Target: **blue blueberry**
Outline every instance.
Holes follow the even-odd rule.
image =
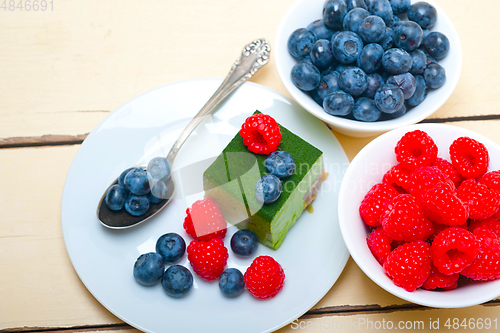
[[[148,211],[150,204],[149,199],[145,196],[138,196],[133,194],[129,194],[125,202],[125,208],[128,213],[134,216],[140,216],[144,214]]]
[[[376,106],[374,100],[364,97],[360,97],[356,102],[354,106],[353,113],[354,118],[360,121],[369,122],[373,122],[378,120],[381,116],[381,112]]]
[[[343,20],[348,11],[347,6],[345,0],[327,0],[323,6],[323,17],[324,23],[326,27],[334,31],[342,29]]]
[[[384,21],[387,26],[391,26],[392,25],[393,17],[393,13],[392,8],[389,2],[389,0],[365,0],[365,2],[368,8],[368,10],[372,15],[376,15],[381,17]]]
[[[445,58],[449,52],[450,46],[449,40],[445,35],[440,32],[431,32],[423,41],[422,45],[426,52],[434,58],[439,60]]]
[[[416,84],[416,88],[415,92],[412,97],[410,97],[407,101],[406,99],[406,104],[411,107],[415,107],[422,103],[426,97],[427,96],[428,88],[424,78],[420,75],[416,75],[418,76],[415,76]]]
[[[393,15],[393,19],[392,24],[390,27],[393,29],[398,25],[404,21],[400,19],[397,15]]]
[[[321,100],[321,105],[324,98],[325,98],[331,93],[340,89],[339,86],[338,79],[339,81],[339,73],[335,71],[330,74],[324,75],[320,83],[316,89],[315,91],[316,91]]]
[[[239,257],[249,257],[253,255],[257,249],[258,245],[258,240],[257,236],[252,230],[242,229],[237,231],[232,237],[230,242],[232,251]]]
[[[219,279],[219,287],[224,296],[229,297],[235,297],[239,295],[243,290],[245,286],[244,277],[242,273],[238,269],[234,268],[229,268],[224,271],[221,275]]]
[[[306,62],[300,62],[295,64],[292,68],[291,73],[291,80],[294,85],[298,88],[304,91],[310,91],[315,89],[319,84],[321,79],[321,75],[318,69],[313,64]]]
[[[183,266],[179,265],[173,265],[168,268],[163,275],[162,282],[162,287],[168,296],[179,298],[184,296],[192,289],[193,283],[193,277],[191,273],[188,269]]]
[[[149,195],[147,197],[150,202],[150,203],[154,203],[155,204],[160,202],[165,199],[162,199],[164,198],[154,196],[152,193],[149,193]]]
[[[405,103],[403,103],[402,107],[397,111],[393,113],[382,113],[380,120],[390,120],[398,118],[406,114],[407,110]]]
[[[360,37],[356,33],[349,31],[342,31],[333,38],[332,43],[332,49],[334,57],[342,64],[350,64],[356,61],[360,54],[363,48],[363,43]]]
[[[152,203],[157,203],[164,199],[167,199],[168,188],[165,182],[161,181],[156,181],[158,182],[154,182],[154,184],[151,189],[151,191],[148,197]]]
[[[323,107],[326,113],[336,116],[345,116],[349,115],[352,111],[354,107],[354,100],[351,95],[339,90],[339,91],[334,92],[326,97],[323,102]]]
[[[298,62],[307,62],[312,64],[312,60],[309,54],[305,56],[301,58],[300,58]]]
[[[367,74],[367,88],[363,94],[361,95],[370,99],[374,99],[375,95],[377,91],[384,83],[384,81],[380,75],[380,74],[377,73]]]
[[[384,52],[382,59],[382,64],[384,68],[388,73],[393,74],[402,74],[408,72],[411,68],[413,63],[412,58],[405,50],[397,48],[393,48]]]
[[[433,57],[428,54],[426,54],[426,60],[427,66],[431,64],[436,64],[437,62]]]
[[[179,235],[175,233],[168,233],[163,235],[157,240],[155,248],[156,252],[162,256],[164,262],[168,264],[173,264],[177,262],[181,259],[184,254],[186,250],[186,245],[184,239]]]
[[[356,8],[361,8],[367,10],[367,7],[364,0],[346,0],[348,11],[350,11]]]
[[[386,25],[382,19],[378,16],[370,15],[362,20],[359,27],[358,32],[359,35],[365,43],[376,43],[380,41],[385,37],[386,29]]]
[[[417,2],[410,6],[407,12],[408,18],[411,21],[413,21],[420,25],[422,29],[428,28],[432,28],[435,24],[437,20],[437,12],[435,7],[426,2]]]
[[[139,256],[134,265],[133,271],[133,275],[136,281],[141,284],[147,286],[154,285],[162,276],[164,272],[164,262],[160,254],[154,252],[150,252]]]
[[[410,52],[416,49],[421,45],[423,38],[423,32],[420,26],[414,22],[410,21],[406,21],[399,24],[395,27],[393,27],[394,35],[393,33],[394,45],[409,52]]]
[[[418,75],[422,74],[427,65],[427,57],[425,53],[418,49],[409,53],[412,58],[412,66],[410,70],[410,73],[414,75]]]
[[[403,93],[401,89],[393,85],[384,85],[376,92],[374,101],[376,105],[379,110],[385,113],[394,113],[398,111],[402,107],[404,103],[404,97]]]
[[[310,23],[307,27],[307,29],[311,31],[316,37],[317,40],[322,39],[332,40],[331,39],[334,32],[326,27],[323,20],[321,18]]]
[[[428,29],[422,29],[423,33],[423,39],[424,39],[429,35],[431,31]]]
[[[118,184],[114,184],[116,185],[111,186],[108,191],[105,198],[105,202],[109,209],[116,211],[121,210],[124,206],[126,198],[127,198],[128,192],[124,187]]]
[[[368,74],[376,72],[381,66],[381,62],[384,51],[382,47],[378,44],[371,43],[366,45],[363,49],[360,55],[357,60],[357,66],[363,70],[364,72]]]
[[[318,95],[318,93],[317,89],[309,92],[310,95],[317,104],[322,107],[323,103],[323,98]]]
[[[125,177],[130,171],[135,170],[143,170],[139,168],[136,168],[132,167],[127,169],[121,173],[118,179],[118,184],[122,186],[125,186],[124,181]]]
[[[392,28],[388,27],[386,27],[386,31],[384,36],[382,40],[379,43],[385,51],[393,47],[394,42],[393,39],[393,32]]]
[[[411,5],[411,0],[389,0],[394,15],[397,15],[402,14],[407,12]]]
[[[350,65],[339,65],[335,68],[335,72],[339,73],[348,68],[354,67],[356,66]]]
[[[392,76],[390,76],[385,83],[394,85],[398,87],[403,91],[404,97],[405,100],[410,98],[414,93],[416,89],[416,81],[414,77],[411,73],[403,73],[405,74],[400,74]]]
[[[362,94],[366,89],[368,84],[367,81],[367,76],[365,72],[361,69],[357,67],[353,67],[346,69],[340,73],[339,78],[339,87],[345,92],[353,96],[357,96]]]
[[[167,159],[163,157],[155,157],[149,161],[147,168],[147,173],[149,178],[155,181],[167,181],[171,176],[171,166]]]
[[[292,33],[289,38],[287,44],[288,50],[291,55],[298,58],[305,56],[309,54],[312,47],[316,40],[316,37],[313,32],[307,29],[303,28],[299,28]]]
[[[147,195],[150,191],[150,186],[146,170],[140,169],[139,167],[128,172],[124,179],[124,187],[128,190],[133,194],[138,195]]]
[[[270,204],[274,202],[279,198],[282,191],[282,186],[281,182],[279,178],[271,174],[268,174],[263,176],[257,183],[255,187],[255,195],[258,202],[265,204]]]
[[[310,55],[313,66],[314,65],[319,69],[323,69],[328,67],[333,64],[334,60],[330,41],[324,39],[320,39],[315,42],[311,50]]]
[[[433,89],[437,89],[443,86],[446,80],[446,75],[445,70],[441,65],[437,64],[431,64],[427,66],[427,67],[424,71],[423,76],[428,87],[432,88]]]
[[[274,175],[279,178],[285,178],[291,176],[295,171],[295,163],[294,159],[291,154],[285,151],[275,151],[268,155],[265,161],[265,166],[268,172]]]
[[[324,69],[320,70],[321,75],[324,76],[333,73],[338,65],[334,60],[333,64],[328,67]]]
[[[344,18],[343,23],[343,29],[357,33],[361,22],[363,19],[371,15],[367,10],[360,8],[355,8],[351,10],[350,10]]]

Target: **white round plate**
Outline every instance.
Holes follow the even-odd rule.
[[[258,84],[247,82],[234,92],[213,116],[202,123],[183,146],[174,164],[174,171],[180,190],[171,203],[153,219],[132,229],[114,230],[105,228],[96,218],[96,208],[103,191],[127,167],[146,162],[153,157],[166,155],[179,133],[215,91],[223,80],[217,79],[204,79],[175,83],[152,90],[128,102],[113,112],[95,128],[83,143],[75,157],[68,173],[63,193],[61,215],[65,244],[73,265],[81,280],[98,301],[119,318],[140,330],[151,332],[266,332],[275,330],[293,321],[315,305],[329,290],[342,272],[349,255],[340,233],[337,211],[338,191],[348,160],[341,146],[325,124],[304,111],[292,100]],[[202,178],[203,167],[189,168],[197,162],[216,157],[235,135],[246,118],[256,110],[271,115],[280,123],[324,152],[326,170],[329,174],[313,203],[314,213],[305,211],[289,232],[282,246],[275,251],[259,244],[256,255],[271,255],[283,266],[286,275],[284,288],[276,297],[264,301],[256,299],[246,291],[236,298],[225,298],[220,291],[217,282],[206,282],[193,273],[195,286],[185,298],[177,299],[167,296],[159,283],[151,287],[145,287],[135,282],[132,272],[134,263],[141,253],[154,252],[156,240],[166,232],[175,232],[183,236],[187,243],[191,240],[182,227],[186,209],[194,201],[203,197]],[[230,249],[229,241],[236,228],[230,225],[224,241],[229,250],[228,267],[239,268],[243,273],[253,260],[237,258]],[[185,254],[179,263],[192,270]]]

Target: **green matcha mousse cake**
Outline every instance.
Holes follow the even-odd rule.
[[[288,231],[298,219],[306,207],[310,205],[316,196],[317,189],[325,177],[323,162],[323,153],[318,149],[291,132],[284,127],[279,125],[282,136],[278,149],[290,153],[294,159],[296,165],[294,174],[282,180],[282,192],[279,198],[274,203],[264,205],[257,200],[255,194],[255,187],[258,180],[267,173],[264,162],[268,156],[250,152],[244,144],[239,132],[216,159],[205,171],[203,175],[203,184],[205,192],[205,197],[209,197],[217,203],[227,221],[241,229],[248,229],[254,231],[257,235],[260,243],[274,249],[278,249],[283,242]]]

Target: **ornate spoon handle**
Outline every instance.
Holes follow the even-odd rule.
[[[263,66],[269,62],[269,55],[271,50],[269,42],[265,39],[257,39],[243,48],[241,57],[237,59],[223,82],[217,90],[208,101],[186,127],[180,135],[172,147],[167,156],[168,162],[172,165],[175,158],[180,148],[192,132],[202,121],[206,116],[213,112],[218,105],[232,92],[251,77]]]

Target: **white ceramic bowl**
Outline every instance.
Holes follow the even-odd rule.
[[[485,144],[490,154],[490,162],[489,171],[500,169],[500,147],[494,142],[474,132],[455,126],[439,124],[419,124],[405,127],[391,131],[380,136],[371,142],[361,150],[353,160],[347,170],[340,189],[338,210],[340,227],[345,242],[352,257],[365,274],[381,287],[393,294],[408,301],[426,306],[441,308],[456,308],[476,305],[490,300],[500,295],[500,280],[485,282],[472,282],[451,291],[440,292],[418,289],[413,292],[407,292],[402,288],[395,285],[385,273],[382,267],[372,255],[366,243],[366,238],[369,232],[369,228],[362,220],[359,214],[359,206],[366,193],[373,185],[382,181],[382,177],[392,166],[397,164],[394,148],[399,140],[406,132],[418,129],[425,131],[432,137],[439,149],[438,156],[449,161],[449,155],[448,148],[455,139],[462,136],[468,136]]]
[[[299,28],[305,27],[310,23],[322,17],[322,10],[325,0],[297,0],[289,9],[282,19],[276,33],[275,42],[275,60],[279,76],[288,92],[303,108],[318,118],[331,125],[336,131],[352,137],[366,137],[376,135],[389,130],[416,123],[429,116],[441,107],[450,96],[458,83],[462,65],[462,50],[458,35],[451,21],[441,8],[433,0],[424,0],[436,7],[438,14],[437,22],[432,31],[439,31],[445,34],[450,40],[450,51],[447,57],[437,62],[446,69],[447,80],[444,86],[434,91],[430,91],[423,103],[414,108],[402,117],[392,120],[369,123],[328,115],[308,94],[295,87],[290,78],[290,71],[297,60],[290,55],[287,48],[287,42],[291,33]]]

